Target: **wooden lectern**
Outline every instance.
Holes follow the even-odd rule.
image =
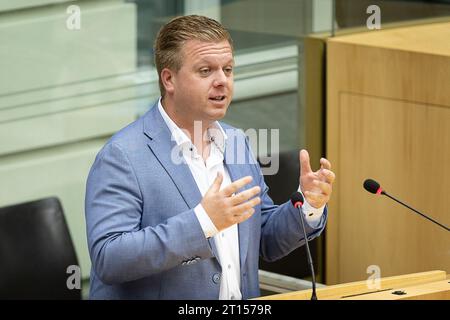
[[[386,191],[445,225],[450,225],[450,101],[450,22],[445,22],[358,33],[332,38],[327,43],[328,66],[327,71],[327,158],[331,161],[336,177],[329,206],[329,215],[326,230],[326,281],[328,285],[351,282],[366,278],[366,269],[372,265],[378,266],[385,277],[439,269],[450,273],[450,240],[449,233],[387,198],[370,194],[363,189],[364,179],[371,178],[378,181]]]
[[[318,300],[450,300],[450,276],[444,271],[431,271],[427,272],[381,278],[377,286],[373,282],[362,281],[323,287],[316,289]],[[257,300],[309,300],[311,297],[311,289],[292,292],[261,297]]]

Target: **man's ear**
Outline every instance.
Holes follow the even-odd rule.
[[[161,75],[160,75],[162,83],[167,93],[173,93],[174,89],[174,76],[173,78],[174,73],[173,71],[167,68],[165,68],[161,71]]]

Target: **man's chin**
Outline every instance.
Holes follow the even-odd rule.
[[[218,121],[224,118],[226,114],[226,109],[222,110],[219,110],[211,114],[210,115],[210,120],[213,121]]]
[[[227,106],[210,108],[208,114],[208,118],[211,120],[215,121],[220,120],[225,117],[228,107],[228,105],[225,105]]]

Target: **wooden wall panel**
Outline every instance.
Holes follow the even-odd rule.
[[[330,206],[330,216],[326,234],[326,284],[344,283],[368,278],[367,267],[374,265],[381,267],[381,277],[433,270],[450,270],[450,234],[385,197],[377,197],[366,192],[362,187],[365,178],[373,178],[381,183],[387,191],[445,224],[450,226],[450,167],[450,49],[448,45],[434,42],[448,40],[450,35],[450,23],[365,33],[331,39],[328,43],[328,65],[327,156],[332,161],[337,177]]]

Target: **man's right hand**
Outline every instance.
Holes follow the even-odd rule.
[[[201,204],[208,215],[218,230],[220,231],[233,225],[244,221],[251,217],[255,211],[253,207],[257,205],[261,202],[260,198],[255,196],[259,194],[261,190],[259,186],[256,186],[242,192],[234,194],[240,189],[252,181],[252,176],[247,176],[235,181],[221,190],[220,189],[223,179],[222,173],[219,173],[211,186],[202,199]]]

